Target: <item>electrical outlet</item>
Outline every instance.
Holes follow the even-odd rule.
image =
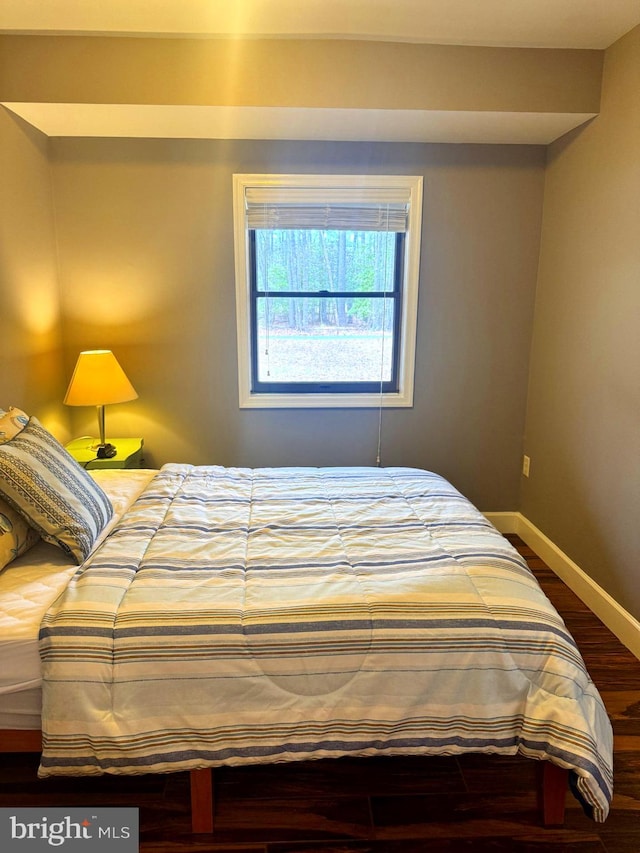
[[[531,460],[529,456],[525,455],[523,456],[522,473],[525,477],[529,477]]]

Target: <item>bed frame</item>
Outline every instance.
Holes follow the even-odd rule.
[[[542,824],[546,827],[556,827],[564,824],[565,802],[569,772],[547,761],[543,761],[539,763],[538,782],[538,806]],[[214,831],[213,768],[190,770],[190,800],[192,833],[197,834],[208,834]],[[42,736],[40,730],[18,730],[0,729],[0,752],[42,752]]]

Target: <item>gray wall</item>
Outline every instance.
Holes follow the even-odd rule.
[[[156,464],[172,461],[249,465],[295,465],[374,464],[378,418],[375,410],[242,410],[238,408],[231,177],[234,172],[334,172],[423,174],[425,180],[415,399],[413,410],[385,410],[383,417],[383,463],[421,466],[441,471],[485,510],[507,510],[517,507],[544,176],[544,150],[537,147],[386,144],[63,139],[52,141],[52,163],[59,249],[64,337],[69,373],[79,349],[104,345],[115,351],[140,395],[139,400],[107,411],[109,433],[138,434],[145,437],[148,459]],[[72,410],[74,434],[95,432],[93,411]]]
[[[55,234],[47,138],[0,107],[0,409],[14,406],[35,412],[49,427],[64,432],[66,418],[62,410],[63,356],[60,332],[60,303],[57,279]]]
[[[531,477],[523,482],[521,511],[631,613],[640,619],[640,337],[638,330],[640,318],[640,26],[606,51],[601,114],[587,127],[560,140],[549,148],[525,447],[531,458]]]

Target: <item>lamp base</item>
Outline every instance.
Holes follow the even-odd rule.
[[[113,444],[105,443],[97,446],[96,454],[97,458],[103,459],[107,459],[115,457],[117,453],[117,449]]]

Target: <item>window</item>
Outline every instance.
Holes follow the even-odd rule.
[[[244,407],[301,407],[412,406],[422,180],[418,177],[342,176],[234,175],[234,194],[240,405]]]

